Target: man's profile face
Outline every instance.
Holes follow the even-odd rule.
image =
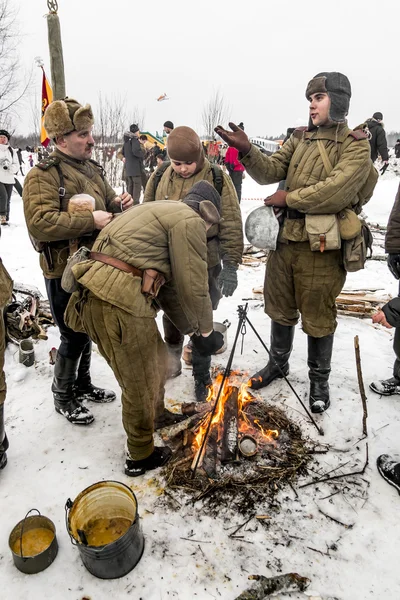
[[[171,129],[168,127],[164,127],[164,131],[166,134],[170,134],[172,130],[173,129]]]
[[[327,125],[329,122],[329,111],[331,103],[330,99],[327,93],[319,92],[311,95],[310,100],[309,112],[313,125],[318,127]]]
[[[66,135],[58,137],[56,140],[57,147],[64,153],[78,160],[86,160],[91,158],[94,142],[92,135],[92,129],[87,130],[74,131]]]

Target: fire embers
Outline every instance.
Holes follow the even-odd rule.
[[[218,375],[214,382],[206,405],[210,409],[206,412],[202,410],[163,434],[164,440],[174,447],[174,459],[166,466],[167,487],[179,495],[183,490],[194,497],[193,501],[207,498],[210,504],[218,510],[223,509],[227,502],[245,514],[257,500],[264,502],[268,497],[272,498],[286,483],[294,481],[299,474],[307,474],[306,465],[310,457],[299,427],[290,420],[282,410],[264,399],[253,396],[244,382],[249,378],[244,374],[235,374],[230,377],[221,393],[210,425],[211,412],[217,398],[222,376]],[[203,445],[204,438],[208,429],[208,435]]]

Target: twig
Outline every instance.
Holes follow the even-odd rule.
[[[357,335],[354,338],[354,343],[356,360],[357,374],[360,393],[362,402],[363,410],[362,430],[365,437],[369,436],[368,435],[367,428],[367,419],[368,415],[367,406],[367,400],[364,385],[362,372],[361,365],[360,350],[359,339]]]
[[[211,543],[211,541],[207,541],[199,540],[191,538],[189,538],[181,537],[180,539],[193,542],[200,543]]]
[[[350,524],[350,525],[344,523],[338,520],[326,513],[321,510],[317,504],[317,510],[324,516],[334,522],[340,525],[341,525],[347,529],[352,529],[354,526],[354,524]]]
[[[331,477],[324,477],[316,481],[312,481],[302,485],[298,488],[303,488],[308,486],[315,485],[319,483],[338,479],[355,475],[359,475],[364,474],[365,470],[369,463],[368,442],[366,445],[366,460],[364,465],[361,470],[343,474],[336,475]]]
[[[235,534],[254,518],[255,514],[254,512],[247,520],[238,527],[230,534],[229,535],[230,538],[234,536],[235,536]]]
[[[305,547],[313,551],[329,557],[331,558],[331,556],[330,554],[314,548],[312,547],[307,546]]]

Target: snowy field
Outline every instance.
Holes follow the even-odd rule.
[[[280,379],[262,391],[262,398],[283,408],[312,439],[333,447],[327,454],[318,455],[309,467],[320,476],[346,463],[337,473],[361,469],[366,459],[366,441],[362,439],[362,409],[355,366],[353,340],[356,334],[360,340],[363,373],[368,397],[368,428],[369,464],[364,475],[340,482],[336,495],[331,483],[298,489],[286,488],[279,494],[275,509],[260,505],[257,513],[271,516],[267,525],[253,519],[242,530],[243,539],[230,539],[229,534],[246,519],[222,508],[220,518],[211,518],[201,503],[185,505],[175,512],[167,508],[162,497],[162,481],[154,471],[134,480],[123,475],[125,434],[122,427],[119,389],[111,371],[95,349],[93,355],[92,375],[95,384],[118,390],[118,401],[108,405],[91,405],[97,421],[83,429],[71,425],[54,411],[50,388],[53,368],[49,363],[49,350],[59,342],[56,328],[50,328],[48,341],[35,342],[36,364],[32,369],[19,365],[17,348],[10,344],[5,355],[8,392],[5,409],[7,431],[10,442],[7,468],[0,473],[0,575],[2,600],[85,599],[180,600],[233,600],[249,585],[248,574],[271,576],[294,571],[312,580],[307,594],[291,594],[290,599],[299,600],[310,596],[320,600],[400,599],[398,493],[378,475],[374,461],[382,453],[399,453],[400,407],[399,398],[381,398],[367,389],[370,381],[391,376],[393,330],[386,330],[368,320],[340,317],[335,340],[331,380],[331,409],[316,419],[326,433],[322,438],[308,422],[286,383]],[[131,573],[119,580],[97,580],[83,567],[78,551],[71,544],[65,528],[64,502],[95,482],[110,479],[128,484],[137,496],[146,546],[141,561]],[[8,545],[9,532],[30,508],[36,508],[55,522],[60,552],[52,566],[38,575],[23,575],[14,567]],[[0,255],[15,281],[34,285],[45,292],[37,255],[32,249],[26,231],[20,197],[12,196],[10,227],[1,229]],[[229,337],[232,342],[237,323],[237,306],[252,295],[252,288],[263,284],[264,266],[239,268],[239,287],[232,298],[222,300],[215,319],[232,321]],[[384,262],[369,261],[365,270],[348,277],[346,288],[379,288],[396,296],[397,287]],[[373,198],[365,209],[370,222],[386,224],[399,181],[390,171],[379,182]],[[306,403],[308,392],[305,335],[298,326],[291,362],[290,380]],[[233,366],[252,373],[266,364],[264,351],[250,330],[245,337],[243,356],[236,352]],[[193,400],[193,385],[190,369],[184,369],[182,376],[167,384],[167,402]],[[258,301],[250,301],[249,317],[268,344],[270,323]],[[259,186],[247,176],[243,186],[243,198],[265,198],[277,186]],[[242,200],[243,217],[262,201]],[[217,362],[226,364],[228,351]]]

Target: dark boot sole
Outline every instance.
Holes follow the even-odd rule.
[[[397,490],[400,496],[400,487],[390,479],[387,477],[386,476],[378,464],[377,463],[377,467],[378,471],[385,481]]]
[[[55,406],[55,411],[62,416],[70,423],[73,425],[84,426],[85,426],[89,425],[93,423],[95,419],[93,415],[91,419],[92,420],[82,421],[73,421],[69,419],[68,418],[65,414],[62,413],[62,410],[56,407]]]
[[[115,401],[116,400],[116,396],[112,398],[99,400],[92,397],[87,396],[84,394],[80,395],[76,395],[76,400],[80,402],[86,401],[91,402],[95,404],[107,404]]]
[[[327,410],[330,406],[330,400],[328,400],[325,404],[324,408],[314,404],[310,404],[310,409],[313,414],[321,414]]]
[[[7,456],[5,452],[2,454],[0,454],[0,470],[4,469],[7,464]]]
[[[274,381],[277,379],[283,379],[285,375],[286,377],[290,374],[288,369],[287,372],[283,371],[284,375],[280,374],[280,373],[275,376],[267,382],[260,381],[254,376],[249,380],[250,382],[250,386],[249,384],[250,389],[256,390],[261,389],[268,386],[269,385]]]

